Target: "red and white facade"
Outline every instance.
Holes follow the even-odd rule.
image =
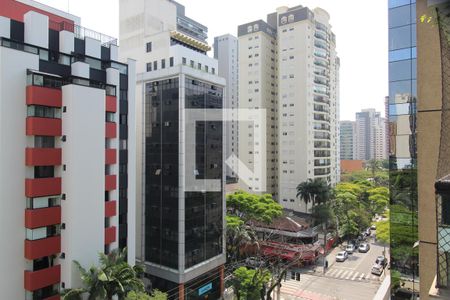
[[[61,289],[79,287],[81,283],[74,259],[86,268],[98,262],[98,253],[127,246],[130,264],[135,261],[135,203],[135,186],[127,183],[135,182],[135,121],[134,102],[135,77],[134,62],[129,60],[127,65],[118,63],[118,49],[114,42],[79,26],[79,18],[29,0],[0,0],[0,138],[1,142],[0,153],[0,254],[3,260],[0,270],[0,299],[58,299]]]

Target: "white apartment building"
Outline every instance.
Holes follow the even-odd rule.
[[[230,34],[226,34],[214,38],[214,57],[218,62],[218,75],[226,80],[224,106],[227,110],[226,134],[227,138],[226,143],[226,156],[227,162],[226,175],[228,180],[232,181],[236,179],[238,175],[238,154],[239,144],[238,129],[239,131],[238,115],[237,111],[239,103],[238,94],[238,39],[234,36]]]
[[[380,112],[376,112],[374,108],[364,109],[360,112],[356,113],[355,150],[355,160],[387,159],[386,129],[385,119],[381,117]]]
[[[120,0],[120,44],[124,46],[120,56],[137,58],[136,109],[141,113],[137,134],[140,139],[140,172],[137,176],[142,186],[141,194],[137,198],[137,205],[141,213],[137,217],[138,260],[145,264],[146,284],[169,293],[169,299],[195,299],[199,296],[219,299],[223,291],[225,254],[224,232],[225,208],[225,173],[224,162],[226,133],[222,120],[223,99],[226,94],[225,80],[217,75],[218,61],[206,54],[211,49],[207,42],[207,27],[185,16],[185,7],[172,0]],[[192,123],[191,115],[196,115],[196,122]]]
[[[339,60],[336,54],[335,36],[331,30],[328,13],[319,7],[311,11],[308,7],[297,6],[292,8],[281,7],[274,13],[267,15],[267,23],[261,20],[238,26],[239,44],[239,95],[241,108],[265,108],[267,113],[267,151],[260,163],[267,163],[266,192],[272,193],[285,208],[301,211],[305,211],[304,202],[296,198],[296,188],[298,184],[311,178],[322,178],[334,185],[339,179],[339,143],[338,139],[339,79]],[[251,168],[253,160],[252,149],[254,140],[248,139],[252,133],[242,124],[239,131],[240,141],[240,159]]]
[[[60,299],[60,292],[65,289],[82,287],[79,271],[73,261],[77,260],[85,269],[98,263],[98,253],[107,253],[114,249],[128,247],[128,263],[135,264],[135,230],[134,226],[135,204],[135,188],[132,176],[135,170],[134,110],[128,108],[134,107],[134,62],[129,59],[128,64],[118,63],[118,49],[115,39],[82,27],[79,18],[34,1],[24,0],[8,0],[0,2],[0,139],[4,141],[0,151],[0,208],[0,235],[3,239],[0,252],[4,260],[0,272],[1,299]]]

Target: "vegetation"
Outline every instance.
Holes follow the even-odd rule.
[[[63,300],[79,300],[83,299],[96,300],[113,299],[114,295],[123,300],[129,293],[134,292],[139,294],[145,293],[144,285],[140,278],[143,273],[142,267],[138,266],[131,266],[127,263],[126,256],[126,248],[122,252],[116,250],[107,255],[99,253],[99,266],[92,266],[87,270],[82,267],[78,261],[73,262],[79,269],[83,286],[82,288],[65,290],[63,293]],[[144,298],[136,298],[139,299],[146,299]]]
[[[269,224],[273,219],[282,215],[282,206],[277,203],[272,197],[272,195],[268,194],[261,195],[251,194],[244,191],[238,191],[234,193],[227,195],[226,199],[228,215],[238,217],[245,223],[250,220],[260,221]]]
[[[310,179],[304,182],[300,183],[297,187],[297,198],[301,198],[304,202],[306,206],[306,211],[308,211],[308,203],[312,203],[313,206],[317,204],[325,204],[330,199],[331,195],[331,189],[328,183],[321,179],[315,178],[314,180]]]
[[[128,293],[125,299],[126,300],[167,300],[167,294],[162,292],[158,290],[154,290],[151,296],[145,293],[141,292],[132,291]]]
[[[261,268],[256,270],[252,269],[248,269],[245,267],[238,267],[233,273],[234,277],[232,281],[234,292],[238,300],[256,300],[263,299],[265,292],[265,288],[267,284],[270,280],[271,276],[270,272],[266,269]]]

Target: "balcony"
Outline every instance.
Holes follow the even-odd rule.
[[[52,107],[62,107],[62,93],[61,89],[59,89],[37,86],[33,86],[31,85],[26,87],[26,105],[40,105]]]
[[[106,111],[109,112],[114,112],[114,114],[117,110],[117,98],[114,96],[106,96]]]
[[[32,117],[26,117],[26,135],[30,136],[31,135],[54,136],[62,136],[62,123],[61,119],[50,118]]]
[[[61,178],[32,178],[34,179],[26,178],[25,181],[25,196],[31,198],[36,197],[40,197],[53,195],[57,195],[61,194]]]
[[[24,288],[29,291],[33,291],[55,284],[60,282],[61,274],[61,265],[50,267],[42,270],[36,271],[24,271]]]
[[[25,209],[25,227],[30,229],[47,226],[61,223],[61,206],[52,207],[35,209]]]
[[[108,201],[106,202],[105,203],[105,217],[111,217],[116,216],[117,212],[117,201]]]
[[[61,252],[61,236],[53,236],[47,238],[36,240],[25,240],[24,245],[24,255],[27,260],[32,260],[52,255],[56,254]]]
[[[106,138],[116,138],[117,136],[117,124],[112,122],[106,122],[105,131]]]
[[[106,228],[105,229],[105,239],[104,241],[105,245],[111,244],[112,243],[116,241],[116,227],[114,226]]]
[[[117,150],[115,149],[106,149],[105,152],[105,164],[108,165],[116,164],[117,162]]]
[[[117,186],[116,180],[117,176],[115,175],[106,175],[105,178],[105,190],[108,191],[115,190]]]
[[[52,166],[61,165],[62,157],[62,152],[60,148],[26,148],[25,153],[26,151],[25,158],[26,166]]]

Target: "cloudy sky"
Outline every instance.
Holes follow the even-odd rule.
[[[340,102],[341,120],[354,120],[356,112],[364,108],[375,108],[384,114],[384,98],[388,93],[388,83],[387,48],[388,44],[387,29],[387,0],[369,1],[365,0],[200,0],[179,0],[180,3],[186,6],[186,15],[209,27],[209,42],[212,43],[214,36],[229,33],[236,35],[237,25],[258,19],[264,19],[268,13],[274,12],[277,7],[302,5],[310,8],[321,7],[330,13],[332,26],[337,38],[337,51],[341,59],[340,82]],[[43,3],[81,17],[83,26],[113,36],[118,37],[118,0],[38,0]]]

